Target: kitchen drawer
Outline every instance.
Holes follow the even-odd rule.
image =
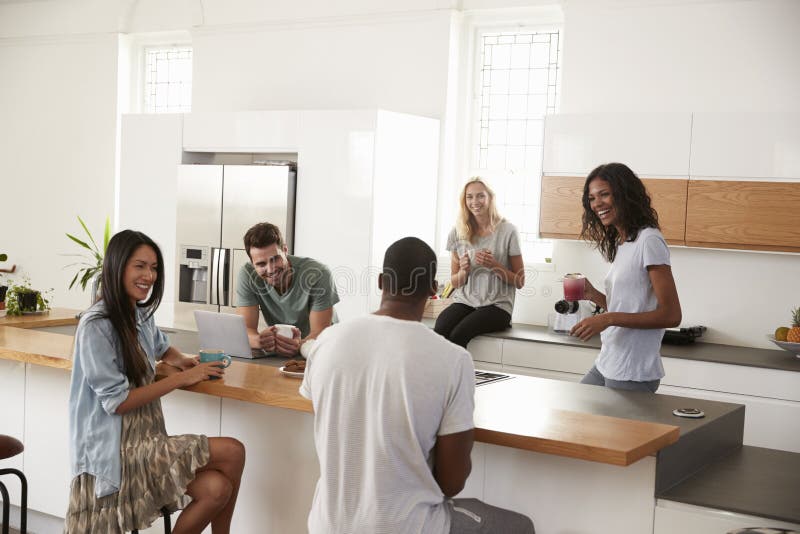
[[[599,350],[592,348],[582,348],[546,343],[541,343],[513,340],[505,340],[502,353],[502,362],[504,367],[509,366],[549,370],[583,375],[591,368]]]
[[[504,341],[507,343],[509,341],[491,337],[485,337],[479,336],[470,341],[467,348],[475,362],[486,362],[500,364],[502,363],[502,357]]]
[[[583,375],[581,374],[570,373],[532,368],[503,365],[502,372],[534,377],[573,382],[579,382]]]
[[[698,361],[667,357],[662,359],[666,374],[662,381],[662,385],[669,385],[778,399],[800,402],[800,373],[780,370]]]

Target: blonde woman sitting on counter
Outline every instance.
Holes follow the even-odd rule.
[[[469,180],[462,189],[459,200],[460,212],[457,224],[448,235],[447,250],[451,252],[451,283],[455,290],[453,294],[454,302],[443,311],[436,320],[435,331],[454,343],[466,347],[470,340],[477,335],[507,329],[510,325],[516,290],[524,286],[524,267],[516,228],[498,214],[495,204],[495,194],[481,178],[476,177]]]

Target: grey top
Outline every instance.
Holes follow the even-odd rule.
[[[98,498],[117,492],[121,482],[121,467],[120,450],[122,426],[122,416],[116,413],[117,408],[127,399],[130,387],[125,371],[118,336],[109,319],[104,317],[105,305],[101,300],[83,314],[76,331],[69,401],[69,411],[70,461],[72,476],[87,473],[95,477],[95,493]],[[152,316],[146,319],[144,309],[138,308],[137,313],[137,328],[138,340],[146,355],[151,368],[155,370],[155,363],[169,348],[168,340],[156,325]]]
[[[456,289],[453,294],[454,301],[468,305],[475,308],[491,305],[495,305],[512,315],[516,290],[514,286],[501,280],[487,268],[477,265],[474,260],[474,251],[482,249],[490,249],[495,259],[507,269],[511,268],[510,257],[521,255],[518,233],[514,225],[506,221],[502,221],[491,235],[476,238],[472,243],[465,239],[459,239],[456,228],[452,229],[448,237],[447,250],[462,256],[466,253],[470,254],[471,262],[469,276],[465,285]]]
[[[236,289],[239,306],[259,306],[263,316],[268,325],[281,324],[291,324],[300,329],[302,336],[306,337],[310,331],[309,315],[311,311],[322,311],[333,307],[340,300],[329,269],[324,265],[314,259],[288,255],[288,259],[293,272],[291,285],[284,294],[280,294],[256,273],[255,269],[251,263],[244,264],[240,271]]]

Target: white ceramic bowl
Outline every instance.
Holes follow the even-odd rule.
[[[785,341],[779,341],[775,339],[773,335],[768,335],[767,338],[778,346],[785,350],[794,353],[800,359],[800,343],[796,343]]]

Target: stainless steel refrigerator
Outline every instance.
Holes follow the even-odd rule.
[[[237,277],[241,266],[249,260],[243,246],[243,237],[249,227],[259,222],[269,222],[279,226],[291,254],[293,250],[296,173],[291,165],[180,165],[178,174],[176,223],[177,263],[174,327],[192,330],[196,329],[193,310],[234,312]]]

